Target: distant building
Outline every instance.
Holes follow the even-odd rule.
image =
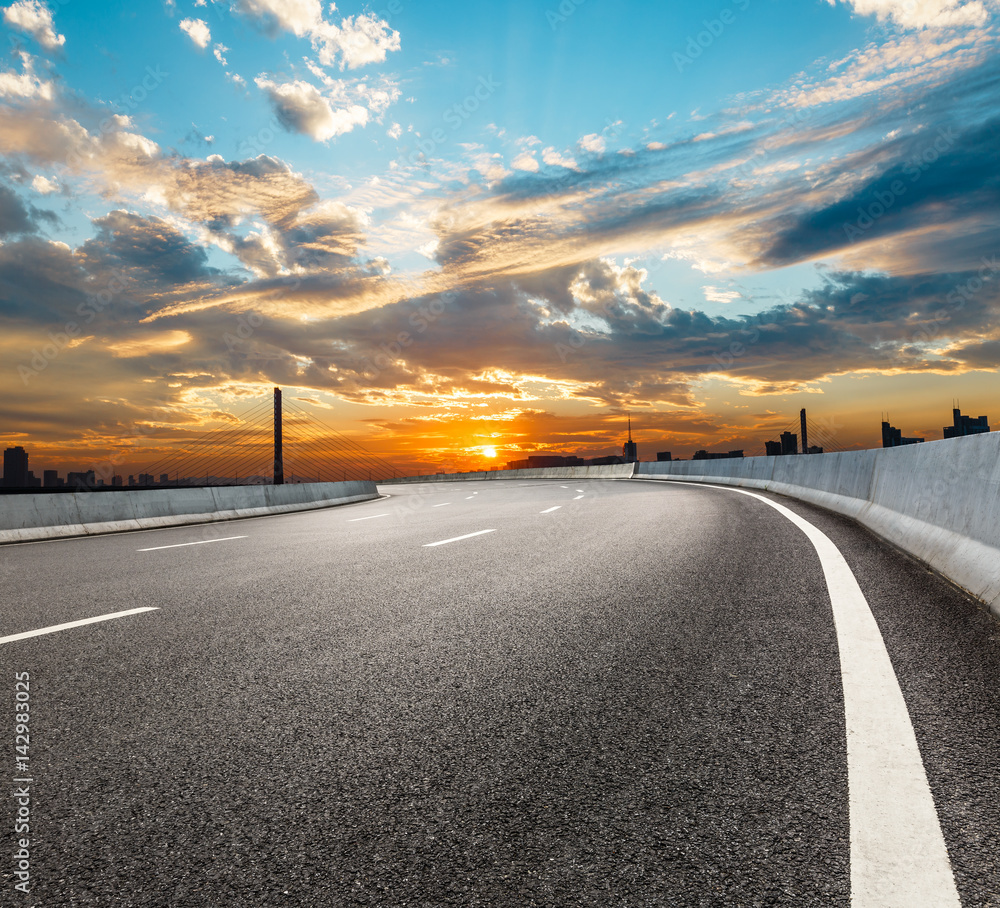
[[[657,457],[657,462],[671,462],[672,458],[671,452],[657,452],[656,459]]]
[[[628,438],[623,447],[623,459],[625,463],[634,463],[638,461],[637,446],[633,440],[631,434],[630,414],[628,420]]]
[[[723,453],[724,452],[711,453],[704,450],[699,450],[693,455],[692,460],[717,460],[724,459],[743,458],[744,454],[743,450],[736,450]]]
[[[123,477],[120,475],[113,475],[112,480],[112,487],[123,487]]]
[[[5,448],[3,466],[3,486],[11,488],[23,488],[27,486],[28,474],[28,465],[29,455],[22,446]]]
[[[154,485],[154,478],[152,474],[144,473],[140,473],[138,479],[138,484],[141,486],[150,486]]]
[[[781,451],[781,455],[792,455],[798,453],[798,435],[787,431],[782,433],[780,437]]]
[[[63,483],[56,470],[45,470],[43,473],[43,486],[46,488],[57,488],[63,485]]]
[[[953,426],[943,428],[943,438],[961,437],[970,435],[987,433],[991,431],[987,416],[971,417],[963,415],[956,407],[953,411]]]
[[[169,485],[169,474],[164,473],[160,475],[159,482],[160,485]]]
[[[890,425],[887,421],[882,421],[882,444],[883,448],[887,448],[914,444],[924,442],[924,438],[912,437],[903,437],[900,430]]]
[[[810,445],[806,453],[811,454],[821,454],[825,452],[822,446]]]
[[[765,441],[765,452],[766,456],[780,456],[782,453],[782,444],[777,441]]]

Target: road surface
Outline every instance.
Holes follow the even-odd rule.
[[[806,520],[839,550],[870,610],[909,718],[930,812],[929,849],[938,835],[949,884],[965,906],[1000,906],[1000,624],[968,597],[849,521],[790,499],[675,483],[510,480],[382,486],[383,500],[277,517],[4,547],[0,552],[0,667],[11,705],[17,672],[30,677],[30,744],[23,770],[16,770],[12,716],[2,765],[6,786],[30,777],[29,894],[15,890],[17,797],[4,799],[0,904],[18,906],[675,906],[847,906],[861,874],[851,840],[881,822],[850,803],[864,788],[862,763],[849,763],[841,650],[850,645],[820,555],[805,531],[765,498]],[[19,635],[139,608],[149,610],[29,636]]]

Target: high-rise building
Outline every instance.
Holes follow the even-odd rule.
[[[658,462],[669,462],[672,460],[672,456],[671,452],[657,452],[656,458]]]
[[[628,439],[623,446],[623,460],[627,463],[634,463],[638,461],[637,446],[631,436],[631,429],[630,416],[629,414],[628,425]]]
[[[159,478],[159,485],[169,485],[169,473],[162,473]]]
[[[798,453],[798,435],[787,431],[782,433],[780,437],[781,451],[781,455],[790,455]]]
[[[943,438],[961,437],[969,435],[987,433],[991,431],[987,416],[971,417],[961,414],[960,409],[956,408],[953,411],[953,426],[943,428]]]
[[[898,446],[909,445],[924,442],[924,438],[912,437],[902,437],[901,430],[891,426],[888,422],[882,421],[882,446],[886,448]]]
[[[782,453],[782,444],[778,441],[765,441],[765,456],[780,456]]]
[[[56,488],[61,486],[62,482],[59,477],[57,470],[45,470],[43,473],[43,486],[46,488]]]
[[[154,478],[152,474],[145,473],[141,473],[138,477],[138,486],[152,486],[154,483]]]
[[[3,467],[3,486],[13,488],[22,488],[27,487],[29,455],[22,446],[16,446],[5,449]]]

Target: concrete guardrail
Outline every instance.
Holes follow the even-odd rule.
[[[634,479],[665,479],[761,489],[787,495],[851,517],[891,543],[924,562],[985,603],[1000,618],[1000,432],[900,447],[813,455],[635,464]]]
[[[79,492],[8,495],[0,496],[0,544],[192,524],[330,507],[355,502],[377,499],[379,494],[373,481],[350,481],[346,482],[141,490],[114,492]]]

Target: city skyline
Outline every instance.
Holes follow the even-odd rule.
[[[808,406],[843,449],[879,446],[878,413],[886,411],[907,436],[939,439],[949,402],[959,398],[967,412],[993,413],[1000,342],[1000,232],[996,227],[1000,5],[992,0],[825,0],[679,5],[572,0],[565,3],[441,4],[419,14],[403,1],[333,7],[311,0],[173,0],[135,10],[20,0],[0,5],[8,51],[0,66],[0,307],[5,393],[0,412],[3,446],[30,448],[34,469],[84,470],[112,460],[126,476],[228,421],[279,383],[292,400],[404,470],[493,467],[551,449],[595,457],[621,453],[627,412],[641,453],[755,450]]]

